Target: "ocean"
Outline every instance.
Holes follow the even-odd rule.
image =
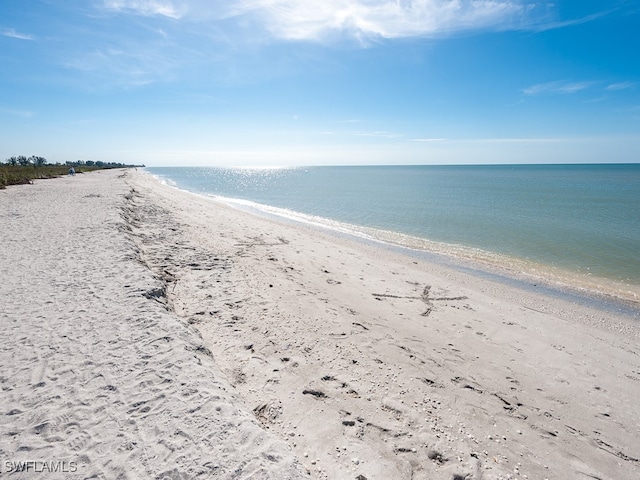
[[[587,164],[579,165],[394,166],[362,166],[271,168],[153,167],[145,169],[171,185],[191,192],[214,197],[233,206],[258,213],[278,216],[390,244],[476,262],[517,274],[637,301],[640,293],[640,164]]]

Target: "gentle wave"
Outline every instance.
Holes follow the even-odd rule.
[[[460,245],[434,241],[397,232],[350,224],[318,216],[305,214],[288,209],[271,206],[247,200],[209,194],[203,195],[231,207],[250,213],[275,217],[347,235],[368,241],[391,245],[415,251],[447,256],[452,261],[463,260],[501,274],[520,279],[525,278],[532,281],[543,281],[556,287],[581,291],[587,294],[612,297],[635,302],[640,302],[640,289],[628,284],[610,279],[575,272],[536,262]]]
[[[150,172],[165,184],[222,201],[236,208],[328,229],[362,239],[410,249],[417,252],[432,252],[453,260],[467,261],[520,278],[543,279],[552,284],[637,301],[640,291],[640,263],[637,254],[640,244],[640,224],[637,206],[640,202],[640,165],[567,165],[539,166],[360,167],[316,167],[273,169],[239,169],[194,167],[150,168]]]

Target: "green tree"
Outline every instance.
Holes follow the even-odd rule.
[[[34,155],[34,156],[29,157],[29,162],[36,167],[45,165],[47,162],[46,158]]]
[[[18,163],[22,166],[28,166],[30,162],[29,163],[29,159],[26,156],[22,155],[21,155],[17,157],[17,159]]]
[[[14,166],[18,165],[18,158],[15,156],[11,156],[13,157],[8,158],[6,162],[8,164],[12,166]]]

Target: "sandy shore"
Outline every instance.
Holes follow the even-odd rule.
[[[3,247],[0,315],[5,336],[0,352],[3,367],[0,421],[0,458],[3,473],[17,461],[72,463],[77,471],[56,478],[180,478],[447,479],[640,479],[640,326],[637,319],[548,297],[313,229],[256,217],[160,184],[146,174],[108,171],[0,190],[0,243]]]
[[[142,263],[128,224],[122,215],[129,189],[120,171],[102,171],[0,190],[0,279],[0,318],[4,340],[0,346],[0,478],[188,479],[193,478],[301,478],[302,471],[288,444],[264,429],[217,367],[200,334],[162,304],[163,283]]]

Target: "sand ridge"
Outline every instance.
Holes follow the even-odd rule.
[[[637,321],[472,277],[463,273],[307,228],[259,218],[162,185],[148,176],[136,175],[129,181],[134,192],[130,206],[142,220],[137,230],[143,261],[165,279],[168,302],[177,315],[198,328],[217,362],[246,405],[267,428],[289,442],[312,478],[396,478],[455,479],[574,478],[635,479],[640,473],[639,413],[640,373]]]

